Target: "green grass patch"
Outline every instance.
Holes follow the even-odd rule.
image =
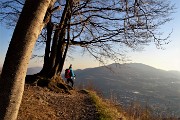
[[[96,92],[92,91],[88,91],[88,93],[90,96],[97,109],[99,116],[99,120],[124,120],[123,117],[122,113],[120,112],[119,111],[113,103],[107,100],[104,100],[97,95]]]

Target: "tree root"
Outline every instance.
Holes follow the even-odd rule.
[[[71,90],[73,90],[73,88],[65,83],[63,79],[59,76],[56,76],[50,79],[46,77],[40,76],[36,74],[34,75],[27,75],[26,77],[26,81],[25,79],[26,84],[34,85],[35,86],[46,87],[53,91],[60,93],[66,93],[71,94],[70,91]]]

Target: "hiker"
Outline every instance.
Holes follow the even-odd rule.
[[[72,64],[70,64],[69,69],[66,69],[65,72],[65,78],[67,79],[67,83],[68,85],[70,81],[71,83],[73,88],[74,83],[73,79],[75,79],[75,75],[72,69]]]

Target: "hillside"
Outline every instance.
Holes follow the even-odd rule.
[[[180,72],[176,71],[166,71],[154,68],[143,64],[135,63],[130,64],[112,64],[106,67],[110,68],[109,69],[102,67],[90,68],[82,70],[76,70],[75,73],[76,75],[75,86],[79,88],[85,89],[90,87],[96,90],[101,93],[104,98],[112,99],[119,102],[125,108],[134,102],[138,102],[145,106],[147,105],[151,107],[155,114],[162,115],[166,115],[170,116],[173,115],[180,116]],[[33,72],[33,68],[31,68],[32,74]]]
[[[17,120],[126,120],[122,112],[118,110],[115,106],[115,103],[114,105],[98,97],[96,93],[91,91],[85,90],[75,91],[77,90],[71,90],[70,93],[72,94],[58,93],[51,91],[47,88],[37,87],[39,86],[33,86],[26,84],[21,105],[20,108]]]
[[[59,93],[56,93],[46,88],[36,87],[38,86],[32,86],[26,85],[21,106],[20,105],[20,110],[18,116],[18,120],[28,120],[26,119],[35,120],[97,120],[98,116],[96,108],[92,101],[88,95],[82,92],[80,92],[72,91],[71,95]]]
[[[88,86],[92,86],[99,91],[100,91],[105,98],[111,98],[111,96],[115,96],[115,97],[120,103],[126,107],[127,106],[134,102],[140,102],[142,106],[143,105],[149,105],[156,112],[154,113],[163,114],[167,114],[167,112],[170,114],[174,114],[178,116],[180,116],[180,76],[179,78],[180,72],[174,71],[166,71],[154,68],[153,67],[142,64],[136,63],[133,63],[129,64],[112,64],[106,67],[110,68],[108,69],[104,67],[90,68],[82,70],[79,70],[75,71],[76,75],[77,75],[76,80],[76,85],[85,88]]]
[[[116,103],[109,106],[108,104],[109,102],[104,99],[100,100],[96,97],[92,100],[93,96],[84,91],[76,91],[74,90],[70,92],[72,94],[58,93],[54,92],[49,90],[49,89],[36,86],[25,85],[25,89],[22,102],[18,116],[18,120],[30,119],[61,120],[99,120],[101,115],[105,115],[105,118],[108,118],[107,120],[117,120],[113,118],[109,119],[109,116],[106,114],[112,113],[111,117],[112,116],[116,116],[120,119],[125,120],[122,116],[126,116],[126,120],[135,120],[139,117],[144,117],[144,113],[147,115],[147,110],[143,110],[142,106],[145,105],[151,106],[150,111],[157,115],[179,116],[180,100],[180,79],[179,77],[180,73],[176,71],[165,71],[154,68],[153,67],[141,64],[112,64],[108,66],[109,69],[103,67],[91,68],[80,70],[75,71],[77,76],[75,82],[75,86],[79,88],[85,89],[90,88],[96,89],[104,98],[108,98]],[[141,108],[137,107],[129,106],[129,105],[137,101],[141,104]],[[31,74],[41,69],[37,68],[32,68],[27,71]],[[124,107],[123,109],[120,107],[114,109],[113,106],[118,106],[117,103]],[[145,116],[149,120],[154,120],[147,116]],[[101,101],[105,101],[103,105]],[[139,116],[134,116],[135,112],[137,115]],[[101,110],[105,113],[100,113]],[[132,119],[132,116],[137,118]],[[167,119],[170,120],[177,120],[175,119]],[[138,109],[138,115],[137,113],[136,113]],[[99,105],[101,105],[99,109]],[[132,109],[134,109],[132,113]],[[129,110],[127,109],[132,108]]]

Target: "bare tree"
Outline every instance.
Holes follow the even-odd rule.
[[[123,55],[122,51],[125,47],[135,49],[153,42],[159,47],[163,44],[168,44],[168,37],[163,39],[159,37],[162,34],[157,31],[160,26],[171,20],[170,15],[173,12],[174,6],[170,4],[167,0],[108,0],[104,1],[100,0],[62,0],[55,3],[62,5],[62,11],[58,11],[51,15],[51,20],[47,25],[42,35],[46,43],[43,70],[38,74],[50,78],[54,78],[60,75],[62,70],[69,46],[80,46],[82,47],[99,61],[102,62],[107,59],[118,61],[122,59]]]
[[[24,80],[26,75],[27,67],[34,45],[42,29],[48,20],[48,16],[47,14],[51,12],[52,7],[55,1],[53,0],[26,0],[20,16],[14,31],[9,47],[7,52],[0,79],[0,108],[1,106],[0,113],[0,119],[5,120],[16,120],[23,93],[24,89]]]
[[[48,65],[52,65],[46,70],[45,75],[54,71],[54,73],[49,75],[50,77],[55,76],[56,73],[61,74],[62,68],[66,54],[65,50],[68,49],[65,45],[70,46],[79,46],[83,47],[92,55],[98,60],[102,62],[106,59],[111,59],[115,61],[119,61],[123,54],[122,54],[121,50],[125,47],[136,49],[140,46],[146,45],[151,42],[153,42],[159,47],[163,44],[167,44],[168,42],[167,38],[159,38],[160,33],[157,32],[158,27],[171,20],[169,16],[173,11],[173,6],[171,6],[169,2],[162,0],[113,0],[109,1],[93,0],[84,0],[77,2],[69,3],[70,9],[66,11],[65,7],[63,13],[54,15],[51,22],[54,26],[53,27],[55,32],[48,37],[53,36],[51,50],[49,45],[49,50],[45,52],[45,57],[49,56],[49,61]],[[64,13],[69,12],[70,15],[66,16],[68,18],[65,18]],[[68,6],[67,1],[62,2],[64,6]],[[68,26],[70,24],[70,31],[67,32]],[[70,19],[70,23],[67,23],[67,19]],[[56,21],[60,19],[60,22]],[[61,22],[65,20],[65,23]],[[69,34],[69,37],[65,36]],[[47,32],[49,31],[47,28]]]

